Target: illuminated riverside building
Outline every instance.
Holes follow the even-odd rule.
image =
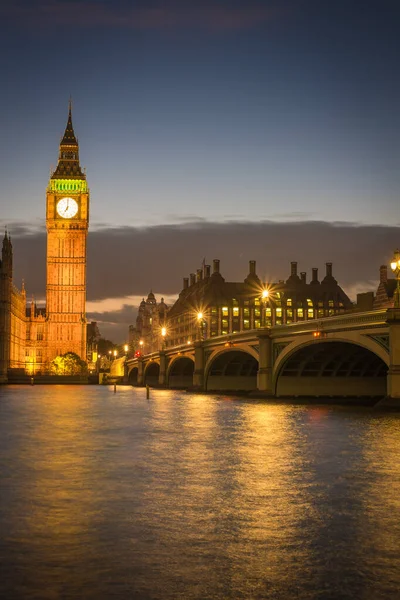
[[[166,326],[168,311],[168,307],[165,303],[162,297],[161,302],[157,303],[156,298],[151,290],[146,300],[144,298],[140,304],[135,326],[131,325],[129,328],[129,345],[131,350],[149,353],[158,351],[161,347],[163,342],[162,337],[162,328]]]
[[[318,280],[318,269],[313,268],[311,281],[307,283],[305,271],[297,275],[297,262],[291,262],[291,273],[287,280],[274,283],[263,283],[256,273],[256,261],[250,261],[248,274],[243,282],[226,282],[220,272],[220,261],[216,259],[213,263],[213,272],[208,264],[183,280],[183,288],[176,303],[169,309],[166,343],[167,347],[191,343],[195,340],[241,332],[247,330],[286,324],[332,316],[353,308],[353,304],[332,275],[332,263],[326,263],[326,273],[322,280]]]
[[[13,284],[13,252],[11,240],[7,232],[3,238],[0,266],[0,383],[7,381],[8,369],[24,369],[25,363],[26,321],[25,313],[26,309],[26,293],[23,283],[21,291]]]
[[[86,335],[86,242],[89,218],[89,192],[85,174],[79,163],[79,146],[74,132],[70,104],[66,128],[59,146],[58,164],[50,178],[46,193],[47,254],[46,259],[47,278],[46,291],[46,307],[38,309],[33,300],[27,308],[25,290],[18,291],[12,282],[12,246],[8,234],[4,236],[0,272],[0,381],[5,381],[10,370],[17,370],[31,374],[47,371],[50,363],[56,356],[74,351],[83,361],[87,358]]]

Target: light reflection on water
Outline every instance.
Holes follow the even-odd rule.
[[[297,598],[302,600],[351,598],[373,600],[398,598],[400,586],[400,459],[400,415],[378,413],[368,408],[311,407],[248,401],[220,396],[205,396],[166,391],[153,391],[148,402],[143,389],[120,388],[116,395],[107,387],[39,386],[31,388],[14,386],[0,388],[0,594],[6,599],[107,599],[111,598],[176,599]]]

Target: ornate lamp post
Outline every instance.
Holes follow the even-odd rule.
[[[262,326],[265,327],[266,323],[266,308],[267,300],[269,296],[269,291],[266,289],[265,288],[262,292],[261,298],[262,304]]]
[[[165,326],[164,325],[161,329],[162,343],[162,351],[164,351],[165,347],[165,339],[167,334],[167,330]]]
[[[123,380],[125,384],[128,383],[128,366],[127,362],[128,352],[129,347],[126,343],[124,346],[125,357],[124,366],[124,375]]]
[[[203,314],[201,311],[197,313],[197,317],[199,332],[199,340],[202,341],[204,340],[204,330],[203,325],[204,327],[204,321]]]
[[[396,249],[390,265],[392,270],[396,277],[397,282],[396,287],[394,294],[394,308],[400,308],[400,250]]]

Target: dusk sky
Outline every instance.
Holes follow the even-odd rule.
[[[132,1],[2,0],[0,4],[0,59],[2,79],[0,123],[2,135],[0,170],[1,225],[7,225],[13,237],[17,280],[24,276],[28,293],[45,298],[45,191],[51,166],[56,164],[59,141],[65,127],[70,94],[73,100],[73,120],[91,192],[88,275],[89,317],[104,321],[104,334],[122,336],[135,314],[130,307],[150,290],[172,299],[181,289],[182,277],[216,257],[225,261],[227,279],[244,280],[249,259],[257,259],[261,277],[287,278],[290,260],[303,260],[302,271],[332,260],[340,284],[347,290],[374,289],[379,265],[388,261],[395,246],[399,245],[400,133],[399,32],[400,6],[397,0],[275,1]]]

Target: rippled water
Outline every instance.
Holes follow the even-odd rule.
[[[0,596],[5,599],[178,599],[295,598],[303,600],[353,598],[359,600],[397,599],[400,595],[400,414],[379,413],[370,408],[309,407],[153,390],[148,401],[144,389],[120,388],[115,395],[108,387],[34,386],[0,388]]]

